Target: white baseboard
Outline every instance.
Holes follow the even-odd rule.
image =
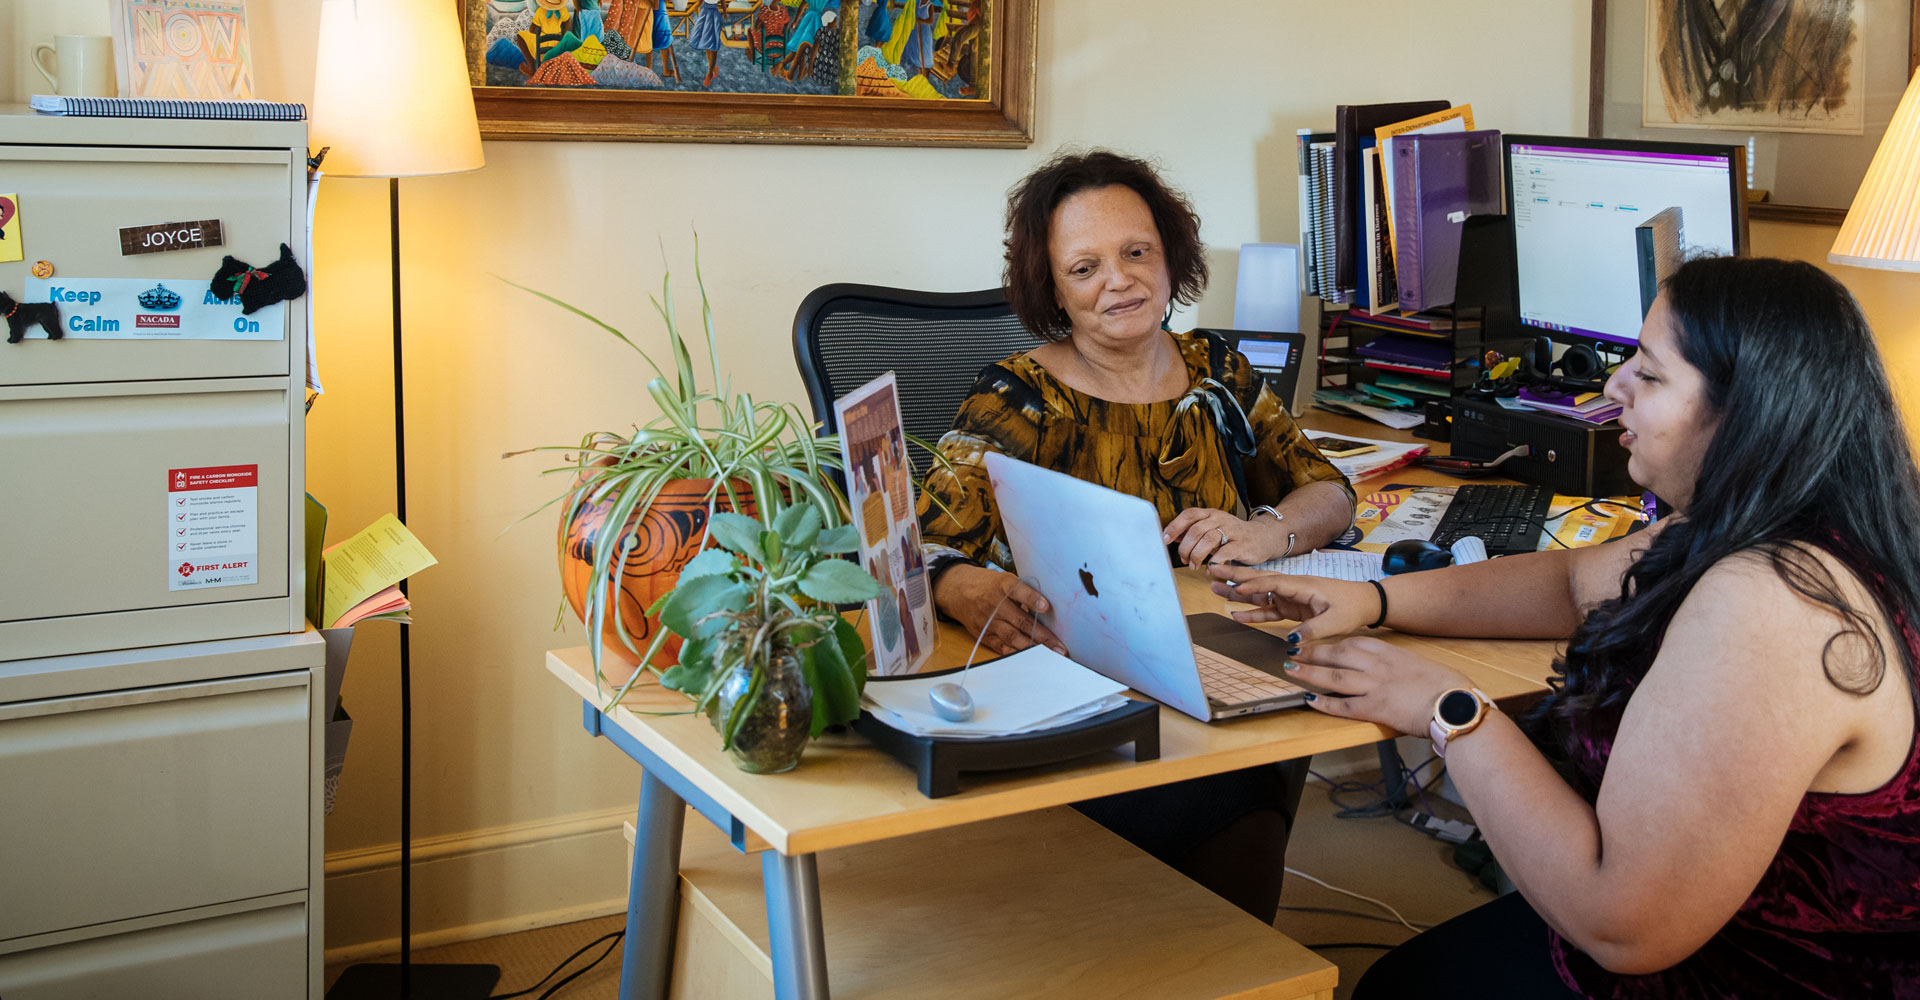
[[[621,825],[632,813],[631,806],[413,841],[411,938],[415,950],[623,912],[626,905],[626,859],[631,853],[621,835]],[[395,844],[329,853],[325,862],[326,961],[330,964],[357,961],[396,953],[399,947],[398,892],[399,845]]]

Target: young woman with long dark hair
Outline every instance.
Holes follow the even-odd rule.
[[[1466,803],[1518,892],[1443,924],[1382,958],[1360,982],[1355,997],[1532,996],[1920,996],[1920,741],[1916,741],[1916,653],[1920,643],[1920,478],[1868,325],[1846,289],[1810,264],[1716,257],[1683,264],[1646,317],[1639,350],[1609,381],[1607,394],[1622,404],[1631,474],[1673,508],[1673,517],[1611,544],[1392,577],[1380,586],[1220,569],[1219,593],[1258,604],[1243,621],[1299,620],[1297,675],[1339,694],[1315,700],[1316,709],[1433,736]],[[1395,629],[1429,634],[1566,639],[1552,693],[1518,722],[1499,714],[1453,670],[1369,637],[1336,638],[1379,619]]]

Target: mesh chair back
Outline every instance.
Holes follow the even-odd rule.
[[[836,432],[833,400],[890,370],[895,371],[905,432],[931,443],[950,429],[955,414],[984,367],[1039,344],[1013,314],[1000,289],[953,293],[935,293],[853,284],[832,284],[817,289],[804,300],[795,319],[795,356],[816,418],[829,434]],[[932,460],[918,449],[910,448],[916,473],[924,476]]]

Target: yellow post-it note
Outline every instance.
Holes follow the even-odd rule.
[[[0,262],[20,261],[24,257],[17,194],[0,195]]]
[[[328,626],[372,595],[438,562],[394,515],[388,513],[348,540],[326,551],[325,562],[323,617]]]

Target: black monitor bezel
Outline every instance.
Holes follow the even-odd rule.
[[[1583,149],[1699,155],[1725,155],[1730,158],[1732,179],[1729,192],[1733,217],[1736,223],[1734,256],[1745,256],[1749,253],[1750,237],[1746,195],[1746,150],[1744,145],[1526,134],[1503,134],[1502,152],[1508,216],[1511,220],[1514,210],[1512,160],[1515,145],[1544,145]],[[1523,334],[1548,339],[1560,344],[1584,344],[1614,355],[1630,351],[1638,343],[1604,335],[1551,329],[1530,324],[1524,318],[1519,279],[1519,236],[1517,221],[1509,225],[1514,261],[1511,292],[1515,319]]]

